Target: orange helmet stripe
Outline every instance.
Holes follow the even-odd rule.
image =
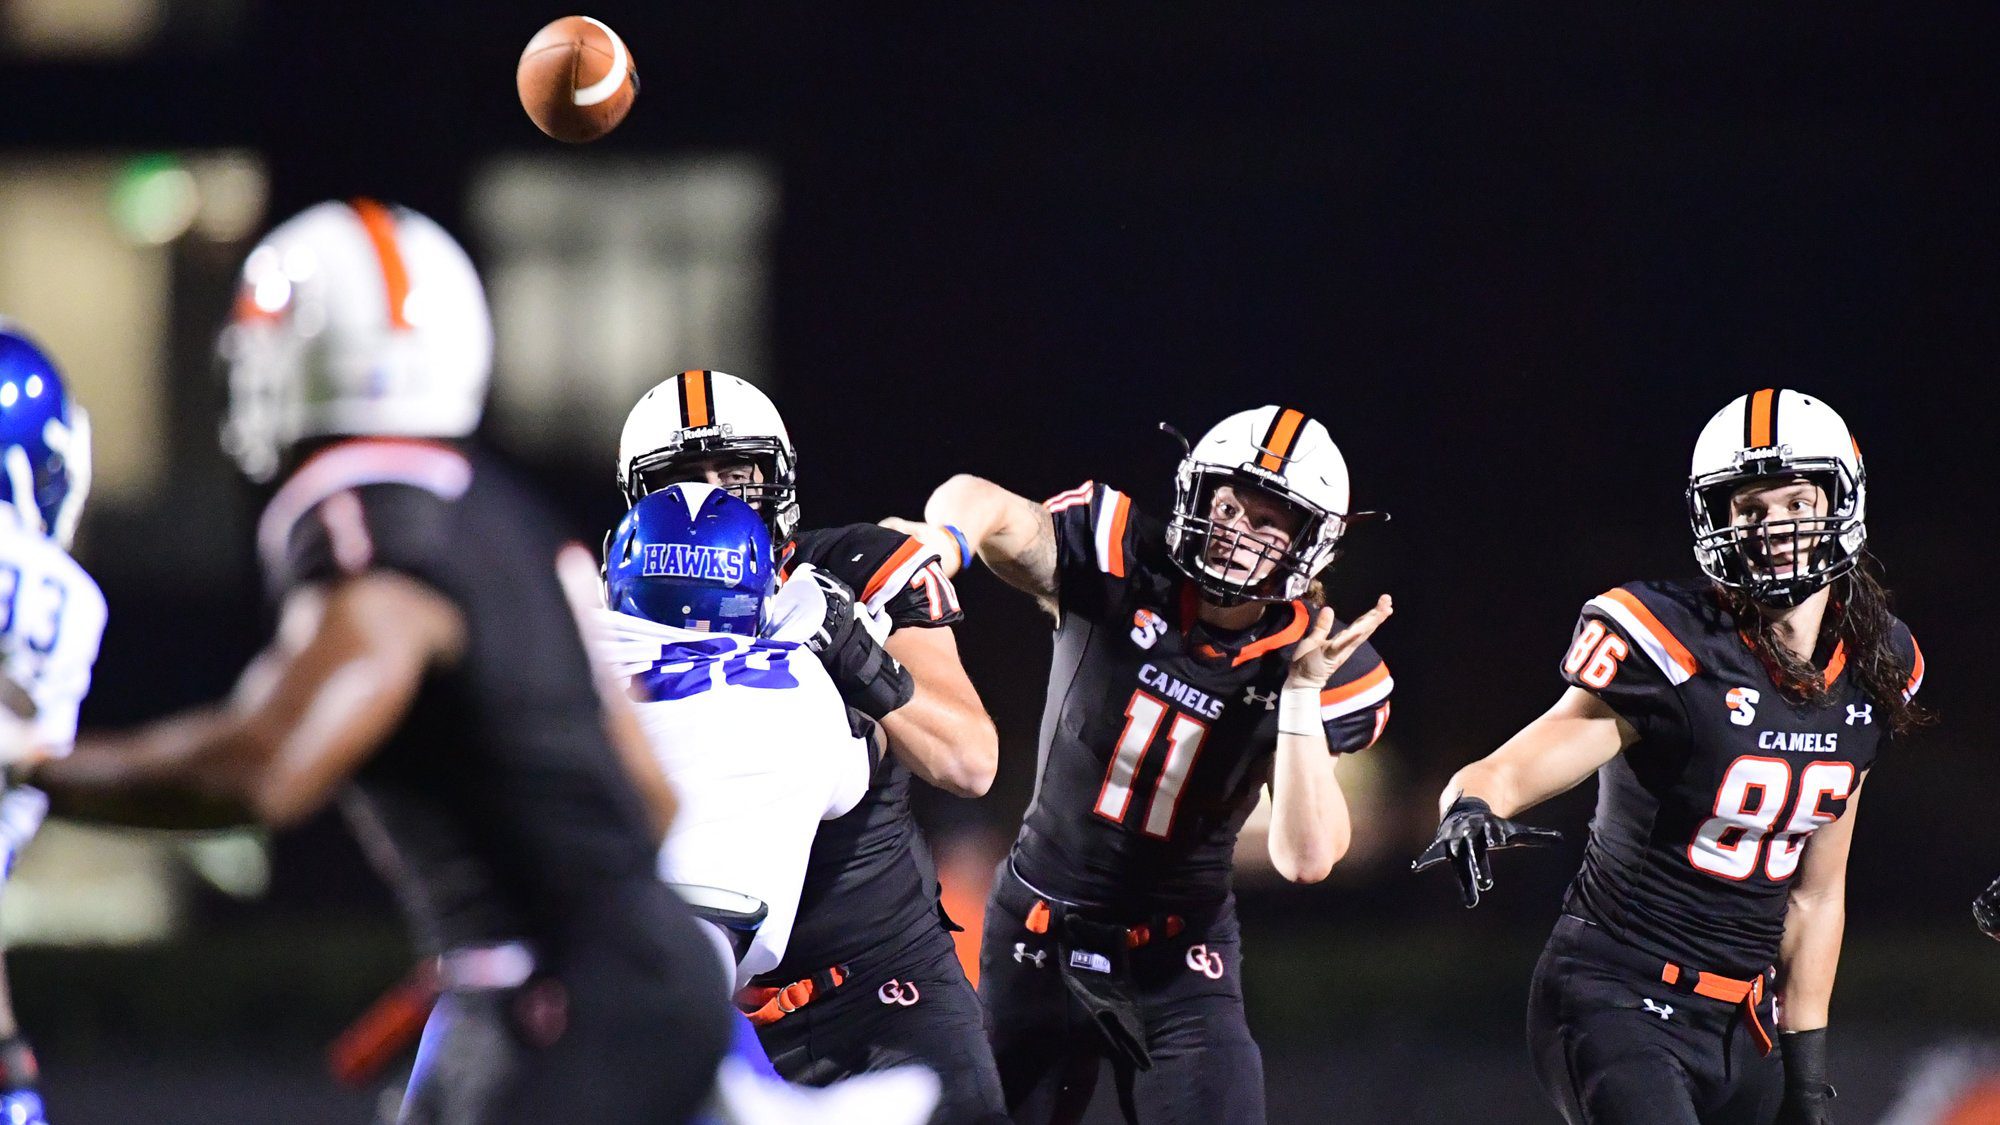
[[[373,199],[357,198],[348,204],[358,217],[373,248],[384,280],[390,323],[395,329],[408,329],[410,325],[405,317],[404,308],[410,289],[409,276],[397,242],[395,220],[388,208]]]
[[[690,370],[682,373],[680,380],[680,401],[687,428],[700,428],[713,425],[713,399],[708,370]]]
[[[1776,445],[1775,436],[1776,390],[1768,388],[1754,392],[1749,403],[1746,436],[1746,448],[1764,448]]]
[[[1286,408],[1279,412],[1262,444],[1263,451],[1257,462],[1259,467],[1271,471],[1279,471],[1291,452],[1305,421],[1305,415],[1296,409]]]

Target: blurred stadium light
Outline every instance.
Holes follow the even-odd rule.
[[[470,220],[482,246],[498,336],[498,364],[492,415],[511,442],[526,451],[561,458],[581,456],[610,460],[625,413],[640,394],[668,374],[689,367],[715,367],[756,379],[766,371],[769,243],[779,204],[778,180],[768,166],[747,157],[724,156],[606,164],[572,159],[507,157],[485,166],[471,186]]]

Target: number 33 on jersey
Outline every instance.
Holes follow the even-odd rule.
[[[61,756],[74,744],[79,706],[88,691],[106,617],[105,601],[95,582],[62,549],[43,537],[12,526],[0,526],[0,659],[7,677],[32,703],[32,718],[18,735],[42,753]],[[0,759],[13,747],[0,747]]]

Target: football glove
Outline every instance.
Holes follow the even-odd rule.
[[[809,581],[818,592],[817,620],[809,622],[803,644],[822,661],[847,706],[878,722],[914,697],[914,681],[906,669],[881,646],[888,636],[888,623],[859,602],[851,588],[836,577],[816,567],[800,567],[786,587]]]
[[[1974,918],[1981,931],[2000,941],[2000,879],[1996,879],[1985,891],[1974,900],[1973,907]]]
[[[1832,1103],[1837,1094],[1827,1081],[1826,1028],[1797,1032],[1784,1032],[1779,1035],[1785,1072],[1785,1090],[1775,1125],[1832,1125]]]
[[[1563,836],[1557,830],[1527,826],[1495,815],[1485,801],[1474,797],[1460,797],[1448,808],[1432,843],[1412,863],[1413,872],[1450,860],[1467,909],[1477,906],[1481,893],[1493,887],[1489,854],[1492,850],[1524,846],[1543,846],[1559,842]]]

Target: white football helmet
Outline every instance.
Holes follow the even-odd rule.
[[[1865,471],[1856,443],[1841,417],[1826,403],[1791,389],[1765,389],[1737,398],[1710,419],[1696,442],[1687,494],[1697,560],[1705,574],[1718,585],[1742,592],[1758,603],[1791,607],[1854,567],[1865,544]],[[1755,479],[1803,477],[1823,489],[1828,499],[1828,515],[1739,526],[1731,518],[1730,503],[1733,493]],[[1774,539],[1795,537],[1797,562],[1781,576],[1760,563]]]
[[[453,438],[471,434],[480,419],[492,365],[493,329],[483,288],[467,254],[440,226],[415,211],[362,199],[317,204],[272,230],[247,257],[233,318],[218,347],[229,373],[229,403],[222,444],[250,478],[262,481],[275,475],[287,450],[302,439],[339,434]]]
[[[781,416],[769,398],[750,383],[721,371],[689,370],[669,378],[649,390],[631,410],[621,432],[616,481],[628,504],[677,480],[674,470],[686,460],[714,457],[741,457],[759,463],[765,479],[759,484],[729,485],[729,490],[757,509],[772,533],[774,546],[788,542],[799,520],[796,481],[797,456]]]
[[[1349,474],[1343,457],[1324,426],[1297,409],[1267,406],[1229,416],[1206,433],[1185,455],[1178,468],[1173,512],[1165,536],[1172,561],[1205,593],[1224,604],[1295,599],[1306,593],[1312,579],[1335,560],[1346,527],[1361,518],[1387,518],[1377,513],[1350,513]],[[1280,551],[1241,531],[1216,527],[1208,512],[1217,485],[1249,486],[1279,499],[1301,515],[1303,521],[1288,550]],[[1229,579],[1208,563],[1211,542],[1225,537],[1230,547],[1272,562],[1272,571],[1253,583]]]

